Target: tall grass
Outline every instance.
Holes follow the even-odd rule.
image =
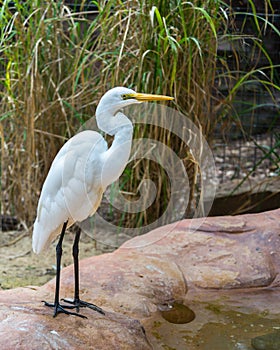
[[[218,6],[216,1],[208,1],[205,7],[197,6],[198,1],[185,3],[179,1],[163,2],[143,1],[134,6],[132,2],[121,3],[114,9],[114,16],[103,15],[101,10],[101,29],[97,47],[101,49],[102,55],[100,86],[104,86],[104,91],[111,86],[120,84],[132,87],[137,90],[175,96],[180,110],[198,125],[198,123],[204,134],[209,134],[211,127],[211,112],[212,90],[215,75],[217,44],[217,29],[222,27],[225,19]],[[122,219],[128,224],[141,226],[146,225],[162,214],[166,208],[170,194],[169,182],[164,171],[159,165],[146,159],[136,164],[130,164],[126,174],[130,179],[126,181],[125,192],[136,194],[142,179],[149,178],[153,180],[158,189],[157,201],[148,210],[138,214],[128,214]],[[173,149],[185,161],[193,193],[198,172],[197,165],[180,139],[173,136],[170,131],[158,128],[140,126],[135,129],[135,138],[146,138],[159,140]]]
[[[95,109],[91,107],[94,100],[94,94],[90,80],[84,78],[80,72],[82,58],[81,54],[82,38],[72,15],[67,8],[60,2],[51,1],[47,2],[38,0],[25,2],[16,1],[14,7],[10,9],[7,2],[3,3],[0,20],[1,26],[1,64],[2,68],[1,81],[1,121],[4,126],[4,145],[2,183],[6,197],[2,202],[2,212],[8,210],[30,224],[34,218],[40,188],[53,158],[65,140],[71,136],[86,114],[92,115]]]
[[[227,63],[224,57],[217,57],[218,46],[222,37],[233,44],[244,38],[229,32],[230,24],[230,13],[223,2],[214,0],[185,2],[179,1],[98,1],[98,14],[87,12],[81,7],[81,13],[74,13],[61,1],[28,0],[23,3],[17,0],[12,10],[8,6],[8,1],[4,1],[0,13],[0,60],[1,64],[0,89],[1,98],[0,115],[2,127],[2,177],[1,184],[4,194],[1,201],[1,211],[17,215],[30,226],[34,218],[39,192],[52,160],[64,141],[74,134],[80,124],[93,116],[98,99],[108,89],[117,85],[127,86],[139,91],[171,95],[175,97],[178,109],[195,122],[210,141],[216,125],[220,121],[225,122],[231,103],[240,87],[252,80],[260,80],[265,74],[264,85],[269,88],[274,81],[267,69],[256,77],[256,67],[252,67],[245,75],[238,67],[239,57],[235,57],[235,72]],[[132,217],[118,217],[128,225],[144,225],[164,211],[170,195],[168,182],[162,167],[150,161],[146,160],[138,164],[129,164],[123,178],[123,189],[129,193],[136,193],[142,177],[152,177],[159,189],[156,203],[148,211]],[[154,138],[172,147],[184,161],[190,178],[193,197],[195,193],[199,168],[185,145],[166,130],[146,126],[136,128],[135,137]],[[229,90],[227,94],[216,93],[217,81],[226,83]],[[251,38],[262,51],[257,39]]]

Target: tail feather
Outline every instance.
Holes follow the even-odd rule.
[[[51,243],[56,237],[60,232],[62,228],[62,225],[60,226],[55,230],[51,232],[46,232],[42,226],[38,221],[37,218],[34,224],[34,226],[32,240],[32,246],[33,250],[36,254],[40,254],[43,250],[47,249]]]
[[[32,246],[33,250],[36,254],[40,254],[43,250],[47,249],[49,246],[61,232],[63,225],[63,223],[53,230],[46,231],[46,230],[42,224],[36,219],[34,223],[33,233],[32,240]],[[74,221],[75,220],[68,220],[67,228],[68,228],[73,225]]]

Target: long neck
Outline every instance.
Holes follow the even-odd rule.
[[[105,188],[110,184],[118,179],[124,170],[128,161],[130,155],[132,139],[133,131],[133,126],[131,122],[125,115],[121,113],[117,113],[114,117],[110,117],[106,116],[106,125],[104,128],[104,123],[98,121],[98,126],[108,133],[115,136],[111,146],[107,151],[102,154],[102,171],[101,175],[102,187]]]

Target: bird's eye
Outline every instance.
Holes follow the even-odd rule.
[[[123,100],[132,99],[133,97],[133,95],[131,94],[122,94],[121,96]]]

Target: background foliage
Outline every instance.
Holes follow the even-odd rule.
[[[247,38],[234,30],[234,17],[228,4],[215,0],[185,2],[157,0],[92,2],[90,7],[83,3],[74,10],[60,1],[29,0],[22,2],[16,0],[11,7],[8,1],[2,1],[0,12],[0,89],[1,103],[0,107],[1,133],[1,186],[3,195],[1,201],[1,212],[15,215],[29,225],[33,222],[40,190],[52,160],[63,143],[76,132],[80,125],[93,116],[99,99],[106,90],[117,85],[127,86],[138,91],[171,95],[175,97],[177,108],[197,124],[211,144],[217,124],[224,133],[233,123],[242,129],[242,124],[232,103],[237,94],[248,86],[261,85],[274,100],[274,90],[279,90],[276,67],[258,35],[249,34],[250,43],[254,55],[265,57],[261,67],[248,57],[248,53],[240,49]],[[157,216],[165,209],[169,196],[169,187],[163,171],[157,164],[145,160],[138,165],[130,164],[123,177],[124,189],[127,193],[136,193],[141,178],[149,176],[157,183],[159,193],[150,213],[142,213],[133,217],[117,217],[128,225],[144,225],[152,219],[152,212]],[[171,146],[184,161],[190,178],[193,198],[197,189],[199,171],[186,146],[164,130],[146,127],[135,129],[135,136],[154,138]],[[279,36],[277,28],[267,19],[259,18],[253,2],[249,1],[248,16],[252,16],[258,34],[266,27]],[[231,45],[233,57],[227,57],[218,50],[221,45]],[[270,1],[267,0],[267,11],[272,11]],[[242,63],[246,57],[247,63],[246,68]],[[93,6],[97,6],[98,11],[93,11]]]

